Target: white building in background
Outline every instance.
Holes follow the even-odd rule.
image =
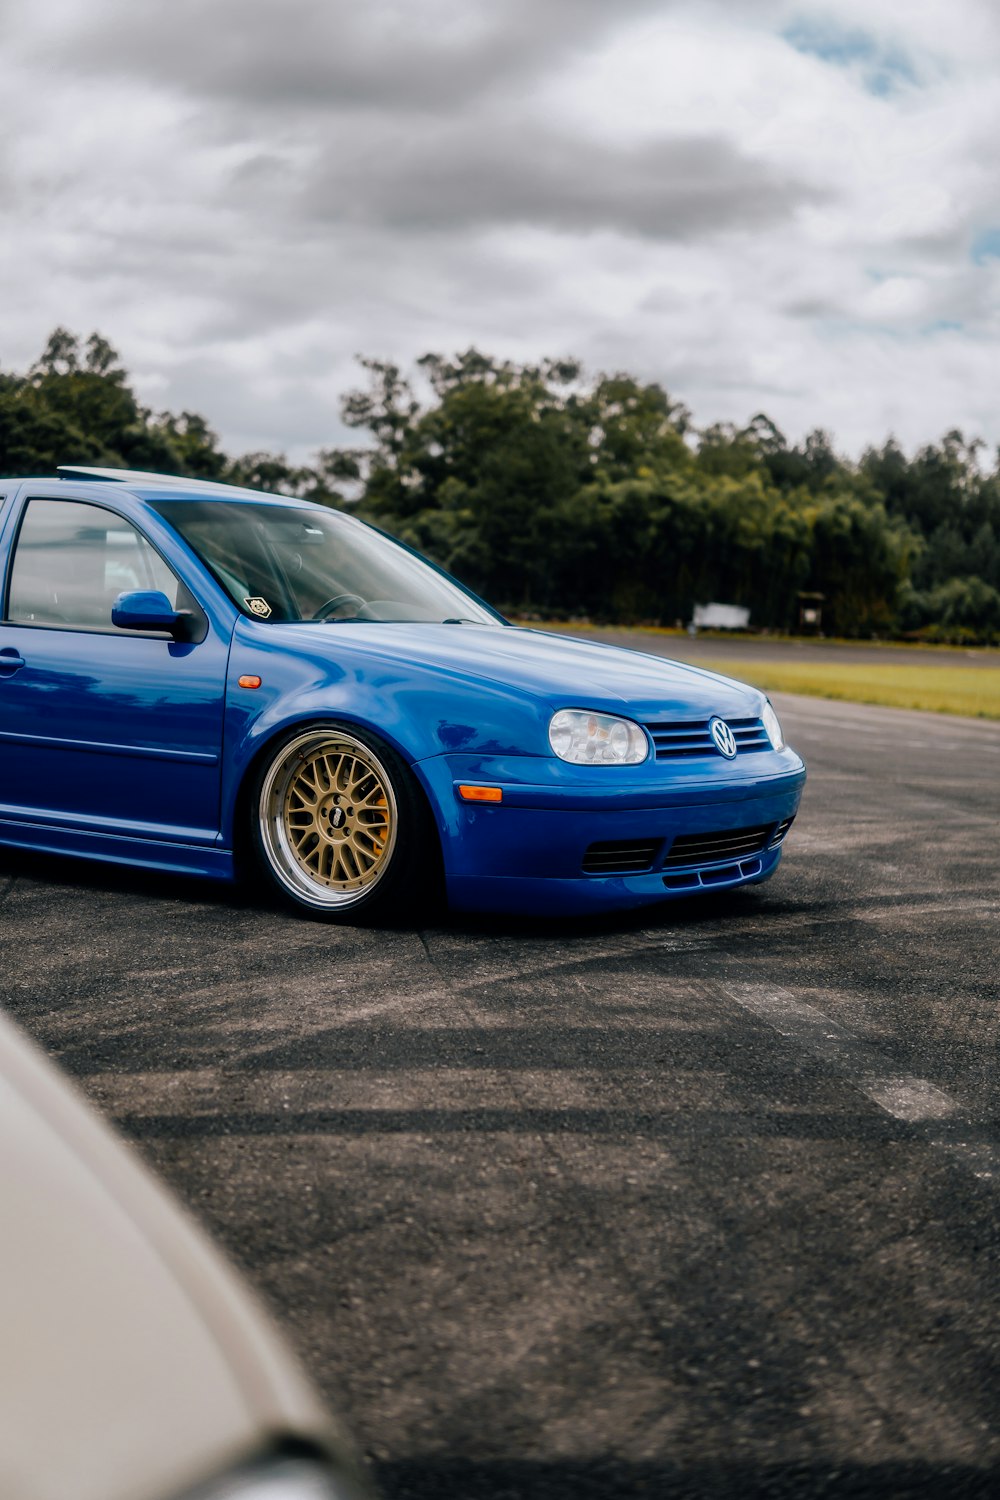
[[[694,606],[692,624],[694,628],[741,630],[748,628],[750,617],[750,610],[741,606],[717,603]]]

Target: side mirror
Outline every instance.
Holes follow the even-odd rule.
[[[135,591],[120,594],[112,606],[112,624],[122,630],[161,632],[169,634],[177,641],[185,641],[190,639],[193,618],[189,611],[176,611],[165,594],[159,591]]]

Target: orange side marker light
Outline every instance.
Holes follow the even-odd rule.
[[[253,674],[247,674],[239,676],[238,684],[241,688],[252,689],[257,689],[261,687],[262,683],[261,677]]]
[[[459,785],[458,790],[462,800],[473,802],[501,803],[503,797],[502,788],[472,785]]]

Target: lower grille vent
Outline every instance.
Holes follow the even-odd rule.
[[[726,860],[741,859],[764,850],[774,829],[773,823],[757,827],[679,836],[675,838],[664,863],[665,867],[702,864]]]
[[[665,870],[677,868],[745,861],[782,843],[795,819],[787,818],[776,825],[772,823],[746,828],[681,835],[674,839],[662,864]],[[664,840],[636,839],[592,843],[586,850],[582,864],[583,872],[591,874],[634,873],[646,872],[658,863]]]
[[[794,820],[794,815],[779,823],[771,839],[768,847],[771,848],[775,847],[782,843],[790,828]]]
[[[662,840],[622,840],[624,841],[597,842],[590,845],[585,853],[582,866],[584,873],[634,873],[644,871],[650,868],[662,845]]]

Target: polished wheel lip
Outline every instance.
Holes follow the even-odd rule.
[[[269,768],[262,785],[258,805],[258,823],[263,849],[274,876],[298,900],[318,910],[343,910],[365,901],[389,869],[398,834],[398,809],[390,774],[372,747],[343,728],[321,727],[307,730],[288,743]],[[373,833],[385,829],[381,844]],[[309,858],[318,856],[312,868]]]

